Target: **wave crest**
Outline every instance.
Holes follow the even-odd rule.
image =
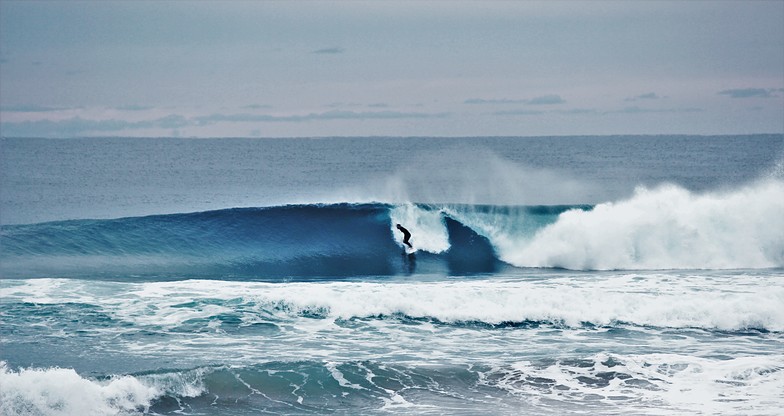
[[[772,179],[732,191],[697,194],[672,184],[653,189],[639,188],[630,199],[591,206],[528,206],[340,204],[231,209],[187,214],[176,214],[106,220],[82,220],[2,227],[0,262],[4,276],[14,278],[65,276],[79,278],[141,276],[180,278],[263,279],[298,278],[312,279],[360,276],[383,276],[418,273],[459,275],[498,272],[505,264],[518,267],[561,268],[580,270],[707,269],[774,268],[784,266],[784,181]],[[402,258],[402,236],[394,227],[397,222],[410,229],[417,258]]]
[[[560,215],[556,222],[541,229],[530,239],[522,242],[513,249],[502,250],[502,259],[514,265],[524,267],[555,267],[583,270],[628,269],[723,269],[780,267],[784,265],[784,211],[784,181],[768,181],[731,192],[698,195],[673,185],[652,189],[639,188],[631,199],[614,203],[599,204],[590,211],[571,210]]]
[[[166,386],[147,385],[134,376],[120,376],[102,382],[83,378],[72,369],[55,368],[43,369],[21,369],[17,371],[9,370],[5,362],[0,362],[0,413],[5,415],[18,414],[57,415],[95,415],[122,414],[138,411],[146,411],[155,399],[166,394]]]

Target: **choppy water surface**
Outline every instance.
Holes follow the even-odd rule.
[[[166,140],[3,140],[3,224],[0,236],[0,413],[5,414],[511,414],[778,414],[784,404],[784,196],[781,136],[695,137],[420,139]],[[411,230],[414,253],[404,251],[397,223]],[[284,159],[295,163],[275,177],[268,169]],[[462,169],[451,168],[447,160],[463,161]],[[669,153],[681,155],[676,160],[658,160]],[[157,159],[141,161],[153,148]],[[89,143],[96,151],[79,154]],[[396,157],[416,149],[408,160]],[[23,166],[35,154],[44,158]]]

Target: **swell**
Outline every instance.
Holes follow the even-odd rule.
[[[217,249],[235,250],[250,247],[262,249],[258,254],[270,259],[284,259],[313,253],[352,248],[351,244],[359,234],[358,229],[362,229],[362,240],[377,242],[386,207],[382,205],[363,205],[340,204],[336,205],[311,205],[262,208],[240,208],[201,212],[124,218],[109,220],[78,220],[3,227],[4,251],[16,254],[59,254],[63,255],[114,254],[184,254],[203,255]]]
[[[232,279],[319,278],[420,273],[451,273],[492,272],[500,266],[489,241],[432,207],[411,205],[419,217],[435,216],[435,231],[424,228],[414,219],[410,225],[418,251],[416,256],[404,256],[400,236],[395,234],[392,213],[396,207],[384,204],[346,204],[300,205],[263,208],[242,208],[193,213],[124,218],[109,220],[80,220],[2,227],[2,256],[4,277],[120,277],[127,276],[163,278],[202,277]],[[433,249],[426,244],[430,233],[444,233],[444,249]]]
[[[359,204],[297,205],[262,208],[239,208],[205,212],[100,220],[79,220],[36,224],[2,226],[2,276],[14,278],[47,277],[148,277],[154,279],[202,278],[274,280],[283,278],[311,279],[421,274],[460,275],[497,272],[511,266],[519,268],[559,268],[577,270],[725,269],[784,268],[784,182],[774,178],[729,191],[698,194],[671,184],[652,189],[641,188],[628,199],[591,206],[510,206],[407,204]],[[415,256],[404,255],[402,236],[394,227],[398,222],[411,231]]]
[[[18,266],[8,271],[43,276],[123,275],[242,276],[332,275],[339,272],[338,265],[347,273],[370,274],[389,274],[385,252],[397,251],[388,226],[387,207],[380,205],[341,205],[230,209],[215,211],[94,221],[84,220],[7,227],[3,228],[4,263]]]

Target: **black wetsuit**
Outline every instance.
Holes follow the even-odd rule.
[[[402,232],[404,236],[403,243],[407,245],[409,248],[413,248],[410,242],[409,242],[411,235],[411,233],[406,229],[399,224],[397,224],[396,228]]]

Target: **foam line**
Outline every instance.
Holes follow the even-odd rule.
[[[287,321],[305,322],[317,318],[324,320],[360,318],[392,318],[399,316],[437,320],[449,324],[480,322],[490,324],[516,323],[530,321],[573,327],[589,324],[602,326],[624,324],[644,326],[733,330],[759,329],[784,332],[784,289],[773,275],[737,275],[732,278],[718,279],[696,275],[681,275],[675,280],[668,274],[628,274],[624,273],[590,279],[553,279],[543,282],[520,280],[480,280],[408,283],[350,282],[310,283],[265,283],[192,280],[188,281],[117,285],[112,291],[126,295],[105,300],[105,288],[94,288],[89,281],[49,280],[54,285],[22,284],[0,289],[0,295],[8,302],[26,303],[68,302],[74,299],[95,306],[114,319],[140,325],[158,325],[175,328],[191,320],[205,320],[233,313],[241,321],[253,322],[266,315]]]

